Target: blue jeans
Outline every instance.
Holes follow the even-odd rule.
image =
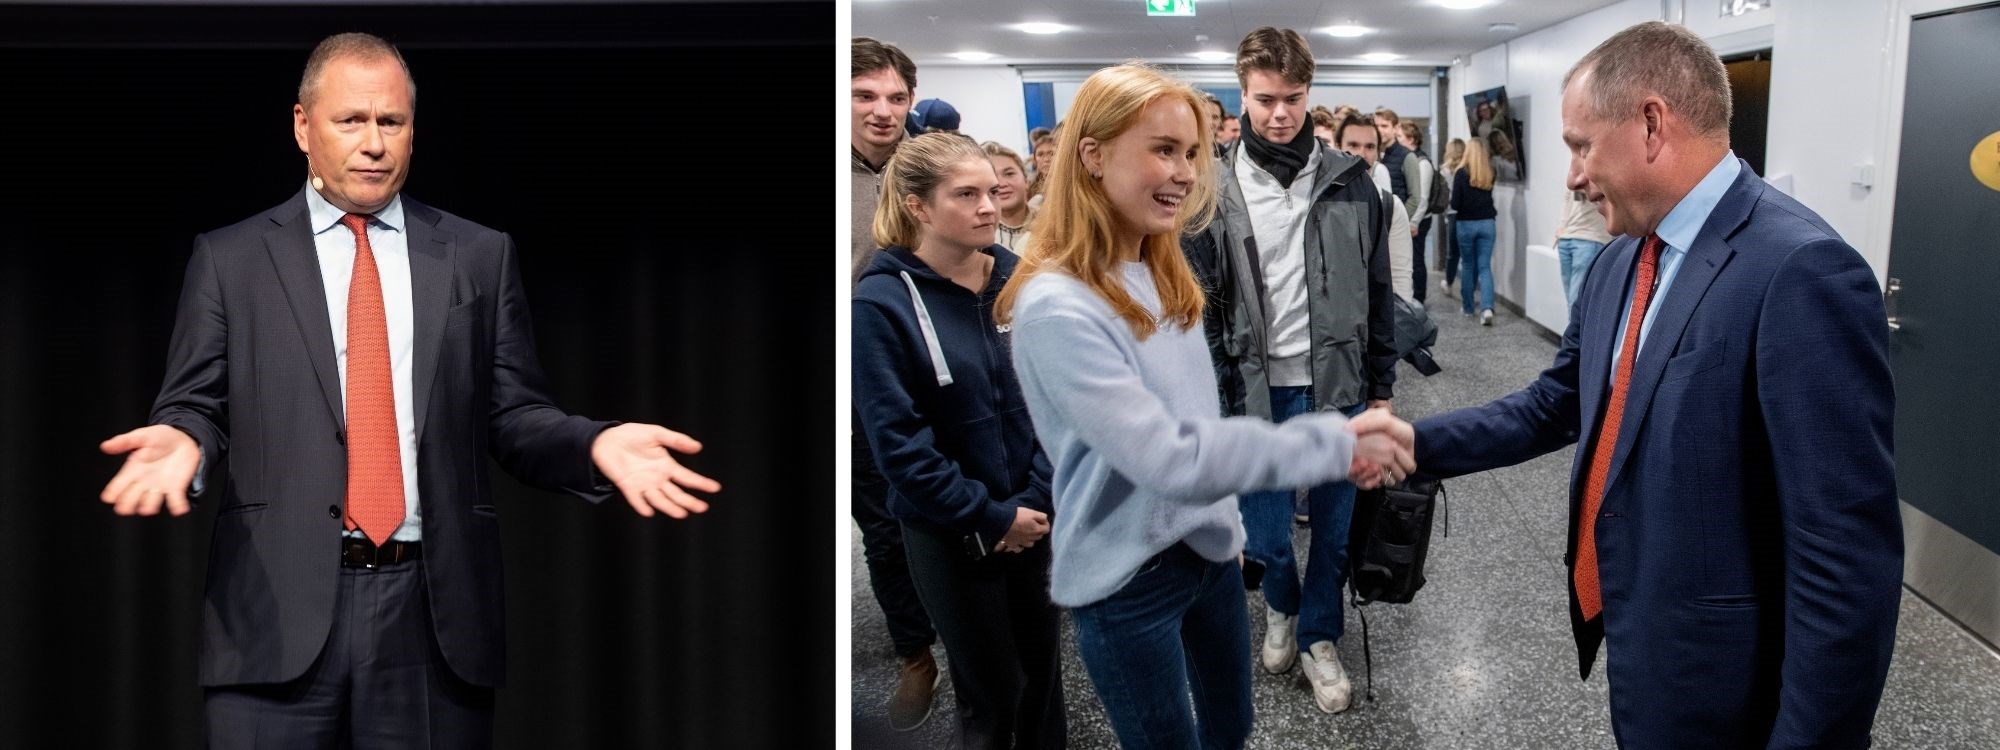
[[[1556,241],[1567,304],[1573,307],[1581,286],[1598,253],[1605,247],[1605,243],[1573,238],[1563,238]]]
[[[1283,614],[1300,616],[1297,638],[1301,651],[1320,641],[1338,641],[1344,632],[1343,587],[1346,579],[1347,541],[1357,489],[1348,482],[1333,482],[1312,487],[1307,491],[1310,537],[1303,589],[1293,544],[1291,511],[1296,490],[1290,489],[1253,492],[1240,495],[1240,507],[1247,533],[1245,557],[1265,565],[1261,585],[1267,605]],[[1313,393],[1311,387],[1271,387],[1273,421],[1282,422],[1312,410]],[[1340,410],[1351,417],[1366,409],[1366,402]]]
[[[1212,750],[1242,748],[1253,722],[1248,623],[1243,602],[1242,573],[1235,560],[1218,563],[1205,560],[1183,544],[1177,544],[1149,560],[1124,587],[1104,600],[1072,609],[1080,654],[1121,746],[1130,750]]]
[[[1494,219],[1464,220],[1456,222],[1456,231],[1461,257],[1461,298],[1464,314],[1475,313],[1473,293],[1475,282],[1480,292],[1478,310],[1490,310],[1495,305],[1491,264],[1496,224]]]

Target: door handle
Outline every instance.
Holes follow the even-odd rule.
[[[1900,331],[1901,325],[1896,310],[1897,296],[1902,287],[1900,279],[1892,277],[1887,280],[1885,295],[1885,310],[1887,317],[1887,326],[1891,332]]]

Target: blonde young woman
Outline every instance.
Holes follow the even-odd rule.
[[[1493,163],[1483,139],[1473,138],[1468,141],[1463,166],[1454,174],[1451,195],[1451,208],[1456,211],[1455,232],[1461,257],[1461,299],[1464,315],[1475,315],[1474,287],[1480,291],[1478,313],[1481,325],[1492,325],[1494,292],[1491,265],[1497,213],[1492,194],[1494,179]]]
[[[1119,741],[1126,748],[1241,747],[1252,722],[1247,619],[1239,557],[1245,538],[1235,493],[1272,487],[1309,486],[1345,478],[1369,486],[1398,479],[1409,471],[1409,427],[1382,410],[1348,420],[1334,411],[1306,415],[1278,424],[1257,417],[1219,418],[1216,382],[1201,324],[1203,294],[1178,246],[1179,236],[1205,226],[1216,199],[1212,131],[1202,127],[1200,94],[1148,67],[1127,65],[1102,69],[1082,84],[1058,143],[1044,213],[1019,268],[997,301],[996,320],[1012,330],[1016,369],[1040,440],[1054,465],[1051,594],[1056,603],[1071,609],[1081,655]]]
[[[1447,205],[1440,231],[1443,278],[1439,281],[1441,290],[1449,292],[1452,284],[1456,281],[1460,262],[1460,255],[1455,234],[1456,213]],[[1453,137],[1445,148],[1441,170],[1444,181],[1452,182],[1457,171],[1462,168],[1465,149],[1465,140]]]
[[[995,298],[1016,267],[1017,256],[994,242],[998,180],[987,155],[972,139],[936,132],[906,140],[887,164],[873,231],[878,251],[856,285],[853,300],[853,399],[880,472],[890,486],[888,509],[900,524],[912,582],[946,649],[958,709],[960,746],[979,748],[1062,748],[1066,733],[1060,674],[1059,617],[1045,589],[1051,555],[1042,540],[1049,530],[1051,466],[1037,444],[1007,350],[1007,336],[990,319]]]
[[[1024,162],[1017,153],[996,142],[990,141],[981,147],[989,159],[998,179],[997,191],[994,197],[999,214],[996,230],[996,243],[1016,253],[1021,252],[1030,238],[1029,225],[1036,211],[1029,204],[1029,186]]]

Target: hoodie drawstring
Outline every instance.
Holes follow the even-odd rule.
[[[939,386],[947,386],[952,384],[953,380],[934,326],[914,280],[906,270],[898,273],[908,287],[920,330],[925,340],[929,355],[934,368]]]

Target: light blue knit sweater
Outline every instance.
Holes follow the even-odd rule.
[[[1266,489],[1311,486],[1344,478],[1355,442],[1340,413],[1322,412],[1275,424],[1257,417],[1221,418],[1214,375],[1200,324],[1187,330],[1165,325],[1142,343],[1104,300],[1073,276],[1043,271],[1026,283],[1015,304],[1012,327],[1014,362],[1038,438],[1053,463],[1052,600],[1069,608],[1100,601],[1122,588],[1148,558],[1182,540],[1207,560],[1234,560],[1245,540],[1235,493]],[[1157,317],[1160,310],[1157,291],[1145,264],[1124,262],[1119,270],[1129,294]]]

